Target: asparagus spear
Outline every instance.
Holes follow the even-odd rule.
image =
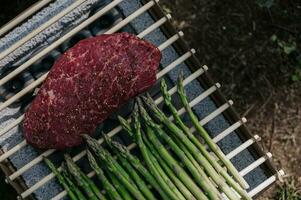
[[[209,179],[206,175],[202,170],[202,169],[197,170],[196,168],[189,159],[186,155],[182,149],[180,149],[178,145],[165,133],[163,129],[161,129],[159,125],[155,124],[153,120],[152,120],[144,109],[145,108],[141,108],[141,112],[144,119],[148,126],[152,127],[160,137],[164,139],[169,145],[171,148],[181,160],[196,180],[197,182],[200,186],[207,194],[211,199],[217,200],[222,198],[218,191],[211,183]],[[200,170],[203,173],[199,173]]]
[[[144,98],[146,103],[153,112],[156,117],[174,134],[179,138],[191,152],[199,163],[199,164],[203,166],[206,171],[222,191],[227,195],[229,199],[233,199],[234,200],[238,198],[237,196],[225,182],[219,175],[220,172],[222,176],[229,181],[233,180],[228,174],[217,162],[195,136],[191,133],[187,131],[187,137],[181,129],[168,119],[166,115],[155,105],[151,97]]]
[[[219,191],[217,189],[218,186],[216,185],[204,171],[204,170],[195,159],[194,157],[187,148],[178,138],[173,136],[174,137],[172,137],[175,142],[179,147],[181,149],[182,149],[194,166],[196,166],[196,170],[197,169],[199,173],[203,175],[206,182],[209,181],[208,184],[210,185],[209,187],[215,188],[215,191],[219,193]],[[207,179],[206,177],[207,175]],[[204,173],[206,174],[203,174]]]
[[[169,199],[176,200],[178,200],[179,199],[171,189],[167,182],[164,179],[158,171],[155,165],[150,157],[150,154],[145,145],[142,138],[140,130],[140,127],[135,127],[135,133],[136,141],[144,159],[149,169],[153,175],[157,180],[159,184],[167,195],[169,196]]]
[[[86,198],[80,190],[72,181],[69,176],[67,171],[66,168],[65,164],[63,162],[62,169],[62,175],[66,181],[70,186],[73,190],[74,194],[75,193],[79,200],[86,200]]]
[[[101,199],[103,198],[105,199],[107,198],[103,195],[102,194],[101,192],[91,179],[85,174],[80,170],[79,169],[80,174],[84,179],[90,186],[92,190],[97,197]]]
[[[206,181],[208,177],[206,179],[206,175],[207,176],[203,169],[195,159],[194,157],[183,143],[176,137],[171,136],[173,137],[172,138],[179,147],[185,154],[191,162],[196,168],[199,173],[203,176],[204,176],[204,181]],[[212,184],[210,186],[216,187]],[[203,174],[204,172],[205,174]]]
[[[129,161],[132,165],[148,182],[149,183],[150,183],[152,187],[156,189],[163,199],[166,200],[170,199],[161,187],[159,183],[158,182],[149,171],[145,168],[137,157],[131,154],[127,148],[119,143],[114,141],[110,141],[111,147],[115,149],[121,156]]]
[[[166,183],[178,198],[179,199],[183,200],[187,198],[183,195],[183,191],[184,192],[190,191],[185,187],[186,188],[180,188],[185,184],[179,185],[181,184],[176,184],[172,181],[174,180],[173,178],[175,177],[170,178],[169,175],[169,173],[168,175],[161,166],[158,161],[155,157],[151,152],[147,146],[147,143],[146,146],[147,150],[148,148],[149,155],[151,162],[155,164],[156,169]],[[172,175],[173,175],[176,177],[173,173]],[[177,180],[181,182],[179,179]],[[195,200],[195,198],[193,197],[194,199],[192,200]]]
[[[157,149],[160,154],[161,155],[163,160],[171,167],[174,172],[184,184],[197,198],[198,199],[207,199],[206,197],[189,176],[182,168],[173,158],[166,149],[156,137],[151,129],[147,129],[146,133],[147,133],[149,139]],[[138,118],[138,112],[134,110],[134,116],[133,114],[134,120],[134,126],[136,129],[136,133],[138,129],[139,133],[140,131],[140,122]]]
[[[186,199],[192,200],[196,200],[196,199],[193,195],[187,188],[178,178],[177,176],[170,168],[161,157],[159,154],[159,153],[151,142],[149,142],[145,135],[142,135],[144,141],[146,145],[149,148],[150,152],[150,156],[154,163],[158,161],[157,165],[161,165],[163,169],[173,182],[179,189],[182,193]]]
[[[176,109],[173,105],[171,101],[171,97],[167,91],[167,86],[164,80],[162,80],[161,83],[161,90],[164,97],[165,103],[169,108],[172,113],[173,116],[177,125],[181,128],[186,135],[191,135],[189,128],[185,125],[178,114]],[[235,182],[227,173],[223,172],[226,180],[230,186],[231,185],[244,199],[251,199],[246,191],[240,187],[240,185]],[[200,146],[199,142],[195,142],[196,145],[197,143],[197,146]],[[220,171],[221,167],[219,166],[214,167],[216,168],[217,167]],[[183,87],[181,86],[182,89],[180,90],[183,90]],[[191,139],[194,140],[196,139]]]
[[[185,133],[190,130],[189,129],[185,129],[185,125],[178,114],[176,108],[173,106],[171,96],[168,92],[167,87],[167,86],[164,79],[162,79],[161,82],[161,91],[164,98],[165,105],[167,105],[172,114],[175,119],[175,123],[182,129],[184,128],[183,132]],[[203,170],[189,151],[177,137],[172,137],[180,148],[181,149],[182,149],[193,164],[202,175],[203,171]]]
[[[114,163],[113,164],[112,160],[108,159],[109,160],[103,160],[108,166],[109,171],[114,175],[117,177],[117,178],[131,194],[137,199],[141,200],[145,200],[145,198],[142,193],[138,190],[137,186],[132,181],[128,181],[118,170]]]
[[[104,163],[101,165],[102,167],[105,171],[105,172],[112,182],[114,186],[118,192],[122,197],[125,200],[133,200],[132,196],[130,194],[123,185],[117,178],[116,176],[109,171],[105,165],[105,163]],[[122,169],[121,172],[123,172]]]
[[[111,139],[105,134],[103,134],[103,136],[107,144],[114,150],[116,154],[118,159],[133,179],[137,185],[138,187],[147,199],[151,200],[155,200],[156,199],[153,194],[147,186],[144,180],[140,177],[136,171],[128,161],[128,160],[121,156],[118,151],[116,152],[112,147],[111,143]]]
[[[118,179],[135,198],[141,200],[145,200],[145,198],[134,183],[130,179],[126,178],[129,177],[124,170],[120,171],[121,166],[117,163],[115,159],[111,156],[109,152],[108,152],[100,146],[96,140],[87,135],[83,135],[86,140],[89,146],[95,153],[98,157],[101,160],[106,163],[107,169],[117,177]]]
[[[139,115],[138,106],[136,103],[133,113],[133,120],[132,120],[134,123],[134,130],[137,136],[137,134],[140,134],[142,137],[142,142],[143,140],[146,145],[146,148],[149,152],[149,156],[152,163],[154,163],[154,165],[156,168],[158,172],[166,183],[175,194],[177,195],[178,199],[186,199],[181,192],[187,192],[185,191],[188,190],[185,186],[186,190],[183,188],[181,188],[178,189],[176,186],[170,179],[166,173],[161,167],[159,163],[155,157],[152,154],[147,144],[150,143],[143,133],[142,135],[141,125]],[[181,191],[180,193],[179,189],[181,189],[184,191]],[[137,98],[138,102],[139,101],[141,100]]]
[[[127,120],[120,116],[118,116],[118,121],[119,119],[120,124],[125,131],[132,137],[133,137],[132,129],[129,122]]]
[[[89,183],[87,180],[88,177],[83,176],[82,172],[81,171],[76,165],[73,161],[69,154],[65,154],[64,156],[65,158],[68,170],[72,175],[78,186],[82,188],[85,192],[89,199],[90,200],[106,199],[100,192],[97,188],[96,192],[95,194],[95,189],[96,187],[93,182],[92,186],[90,181]]]
[[[100,199],[102,199],[102,198],[106,199],[107,198],[103,195],[102,194],[98,187],[94,184],[94,183],[85,173],[81,171],[79,167],[76,165],[73,166],[76,167],[78,171],[82,177],[89,185],[96,196]],[[69,155],[69,157],[71,161],[71,157]]]
[[[114,187],[109,181],[104,174],[103,170],[99,167],[96,161],[96,160],[92,154],[88,149],[87,151],[87,155],[90,165],[95,172],[97,176],[103,185],[104,188],[110,197],[115,200],[122,200],[121,196],[118,193]]]
[[[180,199],[184,199],[184,197],[181,193],[176,187],[174,184],[165,173],[163,169],[160,166],[156,159],[150,154],[149,153],[150,159],[154,164],[155,167],[157,171],[162,177],[162,178],[165,182],[165,184],[169,186],[170,190],[172,190]],[[133,132],[130,125],[128,121],[119,116],[119,120],[121,124],[121,125],[126,132],[135,140],[136,140],[134,136]],[[137,109],[137,107],[134,108]]]
[[[110,171],[105,168],[104,170],[105,170],[110,179],[111,179],[112,183],[118,192],[122,197],[125,200],[134,200],[130,194],[126,189],[120,182],[115,175],[110,172]]]
[[[78,171],[79,174],[83,179],[90,187],[91,189],[98,198],[101,199],[103,198],[106,199],[105,196],[102,195],[101,192],[91,179],[83,172],[82,172],[80,168],[75,164],[70,156],[71,155],[65,154],[64,157],[65,155],[65,160],[69,160],[69,164],[72,164],[74,168]]]
[[[207,132],[200,124],[197,117],[196,117],[191,108],[189,105],[184,88],[183,83],[183,75],[182,72],[179,76],[178,81],[178,93],[182,103],[190,117],[190,118],[196,129],[201,135],[204,139],[205,141],[211,149],[224,164],[229,171],[233,176],[238,183],[245,189],[247,189],[248,185],[247,183],[239,173],[237,170],[230,161],[224,154],[216,143],[214,143]]]
[[[147,132],[148,138],[150,141],[155,147],[162,157],[163,160],[172,168],[179,178],[184,184],[192,193],[197,199],[208,199],[195,183],[189,176],[185,171],[170,154],[166,148],[162,144],[154,133],[152,129],[149,127],[147,127]],[[141,107],[140,108],[142,112],[141,114],[144,115],[146,111]],[[135,123],[137,123],[137,120],[135,120]],[[183,154],[180,155],[183,156]]]
[[[155,196],[153,194],[148,187],[144,180],[140,177],[136,171],[127,160],[122,157],[123,156],[118,155],[118,159],[119,159],[121,163],[129,173],[130,175],[133,179],[137,185],[140,190],[148,200],[156,200]]]
[[[57,178],[59,182],[64,188],[67,192],[71,200],[78,200],[78,199],[74,193],[71,188],[73,186],[70,186],[61,174],[56,168],[52,162],[48,159],[45,157],[44,156],[44,160],[47,165],[55,175]]]
[[[104,154],[106,154],[108,159],[112,160],[115,166],[123,175],[126,179],[126,180],[131,181],[131,180],[127,172],[120,166],[118,162],[116,162],[114,158],[110,155],[110,153],[99,144],[97,143],[99,142],[88,135],[84,134],[83,137],[86,141],[90,149],[91,148],[94,152],[98,152],[98,151]],[[96,155],[99,159],[101,158],[99,154],[96,154]]]
[[[177,125],[179,126],[186,135],[191,135],[190,130],[184,123],[178,114],[177,110],[172,103],[172,100],[170,95],[168,92],[166,83],[164,79],[162,79],[161,84],[161,91],[163,95],[164,99],[165,105],[167,105],[173,116]],[[226,179],[230,185],[236,189],[241,196],[247,199],[250,199],[246,191],[241,188],[233,179],[228,176],[228,174],[226,174],[224,175],[229,178],[226,178]],[[196,142],[198,147],[199,145],[200,147],[200,142]],[[178,143],[180,146],[182,142],[178,142]],[[218,166],[216,167],[220,169],[222,167],[220,167]],[[185,149],[185,147],[184,147],[180,149]],[[194,138],[191,140],[195,140],[195,138]]]
[[[159,164],[155,158],[150,153],[149,155],[151,160],[154,164],[154,165],[158,172],[162,177],[165,182],[169,187],[180,199],[184,199],[185,198],[182,194],[176,187],[175,185],[165,173],[164,171]],[[121,125],[126,132],[135,140],[136,140],[134,136],[133,132],[130,125],[128,121],[127,121],[123,118],[120,116],[118,117]],[[137,110],[137,108],[135,105],[135,109],[134,113],[138,114]]]

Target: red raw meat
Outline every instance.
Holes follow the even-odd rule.
[[[159,50],[149,42],[142,40],[131,34],[127,33],[115,33],[117,34],[104,35],[86,39],[81,41],[62,55],[55,63],[40,90],[25,115],[23,126],[23,131],[27,142],[39,148],[46,149],[50,148],[61,149],[78,145],[82,142],[81,134],[93,134],[97,126],[113,112],[117,110],[120,106],[136,95],[145,91],[156,82],[156,72],[161,58],[161,54]]]

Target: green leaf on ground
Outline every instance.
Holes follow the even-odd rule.
[[[278,186],[277,195],[276,199],[277,198],[279,200],[300,200],[301,198],[301,193],[299,188],[296,184],[294,180],[289,180],[282,185]]]

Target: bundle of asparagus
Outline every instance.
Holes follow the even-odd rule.
[[[107,136],[103,135],[110,151],[102,146],[94,139],[87,135],[82,136],[87,144],[87,156],[91,167],[95,172],[102,186],[98,187],[86,176],[72,160],[69,155],[65,155],[66,164],[62,168],[60,173],[49,160],[45,158],[46,163],[56,176],[58,180],[68,193],[70,199],[97,199],[130,200],[134,199],[145,200],[168,199],[177,200],[215,200],[226,199],[233,200],[242,199],[251,200],[246,190],[247,183],[239,174],[236,169],[210,137],[206,131],[199,123],[188,102],[183,85],[183,78],[180,74],[178,82],[178,92],[180,99],[190,118],[196,130],[204,140],[205,145],[193,134],[180,117],[177,110],[173,104],[172,99],[167,89],[167,85],[163,79],[161,83],[161,89],[165,104],[171,111],[174,121],[158,108],[150,96],[138,98],[130,121],[119,116],[119,120],[123,129],[133,140],[139,148],[141,153],[141,159],[128,150],[127,147],[113,140]],[[205,144],[210,148],[206,149]]]

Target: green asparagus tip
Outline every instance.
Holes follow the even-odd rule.
[[[155,106],[155,104],[152,98],[153,97],[147,96],[148,97],[143,96],[143,100],[147,105],[151,107]]]
[[[129,134],[131,135],[129,136],[132,136],[131,132],[132,134],[132,129],[128,121],[122,117],[120,116],[118,116],[118,117],[120,124],[125,131]]]
[[[166,82],[164,78],[162,78],[161,81],[161,86],[164,85],[166,85]]]
[[[141,117],[142,117],[145,123],[149,126],[154,127],[152,125],[154,124],[150,123],[152,120],[151,118],[145,109],[146,108],[141,107],[140,110]]]
[[[127,120],[123,118],[123,117],[119,115],[118,118],[119,122],[122,124],[126,124],[127,122]]]
[[[96,163],[96,161],[93,155],[90,150],[87,149],[86,151],[88,159],[90,162],[91,164],[93,160],[94,163],[95,161]]]
[[[177,92],[182,96],[186,95],[185,94],[184,86],[183,83],[183,79],[184,77],[183,72],[179,74],[177,86],[178,88]]]
[[[62,173],[67,172],[66,169],[67,171],[67,167],[65,162],[63,161],[61,165]]]
[[[83,137],[88,145],[91,144],[96,144],[94,145],[98,144],[97,140],[86,134],[84,135],[83,136]]]
[[[68,170],[71,172],[70,169],[75,169],[75,171],[77,171],[77,167],[73,160],[69,154],[64,154],[64,156]]]
[[[161,121],[165,120],[166,117],[162,114],[162,112],[158,107],[153,99],[149,96],[147,97],[146,98],[145,96],[144,101],[148,107],[153,113],[153,117],[154,116],[160,120]]]
[[[138,115],[139,110],[139,106],[137,102],[134,106],[133,111],[133,116]],[[140,100],[139,99],[139,101],[140,101]]]
[[[149,93],[147,93],[145,98],[145,95],[143,98],[144,101],[147,105],[156,107],[155,101],[153,99]]]
[[[66,162],[72,162],[73,164],[73,161],[70,155],[68,154],[64,154],[64,159],[65,157]]]
[[[166,94],[167,92],[167,85],[164,79],[162,79],[161,82],[161,90],[163,94]]]
[[[122,116],[118,115],[117,117],[119,121],[125,120],[124,119]]]
[[[136,103],[134,107],[135,107],[137,104],[138,108],[143,107],[143,102],[141,98],[144,98],[142,97],[137,97],[135,98],[136,102]]]
[[[170,105],[172,101],[171,96],[168,92],[167,84],[166,83],[164,79],[162,79],[161,84],[161,91],[164,97],[164,101],[166,105]]]
[[[145,118],[144,115],[148,115],[147,112],[143,106],[139,106],[140,115],[144,118]]]
[[[105,141],[109,146],[111,149],[112,147],[112,140],[108,135],[103,132],[102,131],[102,135]]]
[[[160,87],[161,85],[161,90],[162,92],[167,90],[167,85],[165,79],[163,79],[162,78],[161,83]]]
[[[92,138],[87,134],[83,134],[81,135],[85,140],[89,140],[87,139]]]
[[[161,82],[160,87],[161,85],[161,90],[164,91],[165,91],[165,87],[166,89],[167,87],[166,83],[164,79],[162,79]]]
[[[135,98],[136,102],[137,102],[138,106],[142,105],[142,101],[140,96],[139,96]]]
[[[44,156],[42,156],[43,160],[48,163],[49,163],[50,160],[46,157]]]
[[[152,98],[150,94],[150,93],[147,92],[146,94],[147,98],[151,98],[152,100]]]
[[[142,98],[144,103],[148,106],[150,106],[151,103],[147,97],[143,96]]]
[[[48,166],[48,167],[52,169],[53,168],[55,168],[54,164],[51,162],[53,161],[51,161],[47,158],[44,156],[43,155],[43,159]]]
[[[111,142],[113,143],[111,143],[113,147],[117,149],[122,155],[126,155],[126,154],[130,153],[128,149],[127,150],[126,146],[123,145],[118,142],[114,141]]]
[[[139,110],[141,114],[141,112],[146,112],[142,104],[137,105],[139,106]]]
[[[86,140],[86,142],[89,148],[95,152],[99,152],[100,150],[102,153],[103,148],[98,142],[97,140],[87,135],[85,138]]]
[[[181,70],[179,74],[178,79],[180,82],[183,82],[184,76],[183,70]]]
[[[136,105],[133,112],[133,117],[132,115],[133,120],[131,121],[133,121],[135,130],[140,130],[141,126],[139,119],[139,113],[138,106],[136,103]]]

